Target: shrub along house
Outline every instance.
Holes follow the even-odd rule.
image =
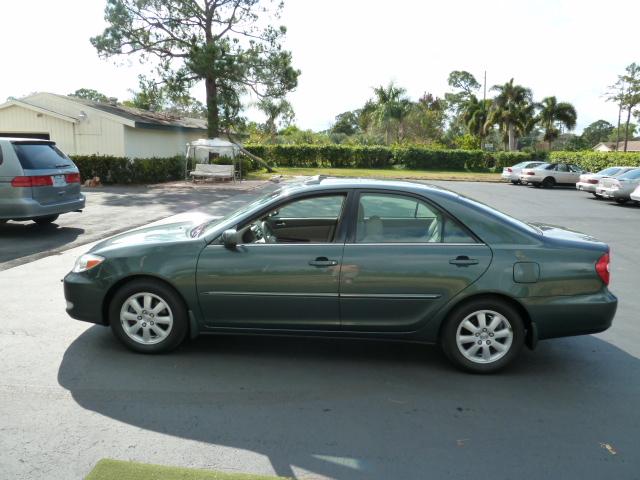
[[[0,106],[0,137],[28,137],[54,140],[64,152],[70,155],[102,155],[133,158],[170,157],[185,154],[187,143],[206,136],[206,120],[174,116],[121,106],[114,103],[101,103],[79,98],[48,93],[36,93],[20,99],[11,99]]]

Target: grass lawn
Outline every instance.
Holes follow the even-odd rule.
[[[248,177],[250,179],[267,179],[279,174],[286,176],[309,176],[321,174],[332,176],[358,177],[387,179],[440,180],[471,181],[496,182],[501,182],[500,173],[471,172],[465,171],[439,171],[417,170],[395,169],[371,169],[349,168],[303,168],[277,167],[275,173],[269,173],[265,171],[257,172],[251,172]]]
[[[108,459],[103,459],[98,462],[94,468],[84,480],[285,480],[281,477],[270,477],[246,474],[230,474],[205,470],[183,468],[144,464],[133,462]]]

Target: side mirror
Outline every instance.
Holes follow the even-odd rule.
[[[238,243],[238,232],[234,229],[227,229],[222,234],[222,241],[225,247],[229,249],[235,249]]]

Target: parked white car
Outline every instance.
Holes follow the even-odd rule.
[[[605,177],[601,179],[596,189],[596,193],[607,199],[611,199],[621,204],[628,202],[631,198],[631,194],[640,184],[640,168],[634,168],[634,169],[616,177]]]
[[[613,177],[621,175],[635,168],[636,167],[628,167],[614,166],[602,170],[596,173],[588,173],[580,175],[579,181],[576,184],[576,189],[592,193],[595,197],[599,196],[596,192],[596,188],[600,180],[605,177]]]
[[[520,174],[523,169],[528,168],[535,168],[540,166],[546,164],[546,162],[536,161],[527,161],[516,164],[510,167],[504,167],[501,176],[502,180],[510,182],[514,184],[520,184]]]
[[[520,175],[520,181],[524,184],[529,184],[538,187],[550,188],[556,185],[563,185],[574,184],[578,182],[581,174],[586,172],[576,165],[565,163],[549,163],[533,168],[527,168],[523,169]]]
[[[630,196],[631,200],[633,200],[637,202],[640,202],[640,186],[639,184],[633,192],[632,192]]]

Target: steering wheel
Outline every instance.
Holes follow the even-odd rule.
[[[275,243],[277,242],[277,238],[269,225],[267,221],[262,221],[260,225],[265,243]]]
[[[441,218],[437,216],[433,218],[433,219],[428,229],[426,236],[426,241],[429,243],[439,243],[441,240],[441,223],[442,225]]]

